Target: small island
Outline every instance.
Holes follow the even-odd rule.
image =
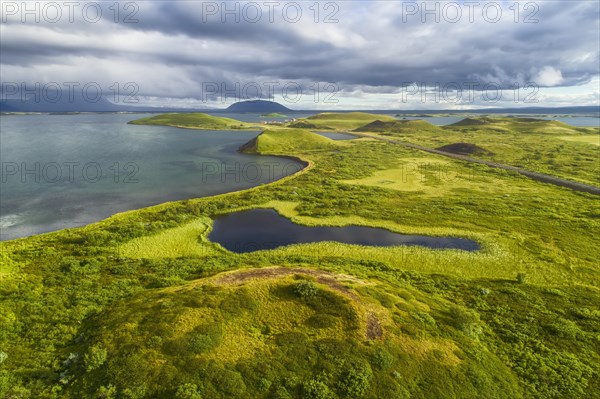
[[[142,125],[149,125],[170,126],[182,128],[205,130],[228,130],[249,129],[256,130],[257,124],[244,122],[229,118],[210,115],[203,113],[168,113],[139,119],[128,122],[129,124]]]

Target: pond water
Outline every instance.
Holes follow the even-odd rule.
[[[0,185],[0,239],[4,240],[88,224],[105,218],[116,213],[170,201],[201,197],[239,190],[270,182],[300,170],[304,166],[290,159],[238,153],[238,148],[259,133],[250,131],[205,131],[156,126],[128,125],[128,121],[148,116],[148,114],[95,114],[53,115],[2,115],[0,119],[0,155],[2,170]]]
[[[210,240],[217,243],[232,252],[243,253],[271,249],[292,244],[333,241],[350,244],[373,246],[394,246],[398,245],[421,246],[436,249],[459,249],[469,251],[474,251],[480,248],[476,242],[468,239],[451,237],[438,237],[398,234],[385,229],[359,226],[330,227],[322,226],[315,227],[298,225],[271,209],[255,209],[253,210],[237,212],[217,217],[214,222],[213,229],[209,235]]]
[[[350,140],[359,138],[357,136],[345,133],[329,132],[315,132],[318,134],[333,140]]]

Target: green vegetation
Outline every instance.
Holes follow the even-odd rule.
[[[294,122],[289,124],[288,127],[292,128],[305,129],[317,129],[319,128],[315,125],[306,121],[297,121],[299,122]],[[326,128],[329,129],[331,128]]]
[[[395,121],[396,119],[390,116],[384,115],[380,115],[358,112],[349,112],[347,113],[323,113],[312,116],[305,119],[301,119],[296,123],[305,122],[317,127],[317,129],[333,130],[352,130],[360,127],[366,124],[377,120],[384,121]]]
[[[367,125],[357,129],[358,132],[371,132],[431,148],[437,148],[462,144],[476,146],[482,150],[473,155],[482,159],[524,168],[533,171],[600,186],[600,176],[598,172],[598,148],[591,144],[600,142],[600,128],[573,127],[561,122],[529,118],[489,117],[472,117],[445,127],[434,126],[424,121],[403,121],[386,124]],[[401,130],[402,122],[411,123],[419,123],[418,127]]]
[[[308,161],[309,167],[292,177],[241,192],[172,203],[120,214],[90,226],[1,243],[0,328],[0,398],[256,398],[260,399],[291,398],[588,398],[600,390],[600,325],[597,238],[600,234],[598,199],[592,195],[540,183],[511,172],[463,162],[368,138],[337,142],[301,129],[267,129],[243,148],[247,151],[292,156]],[[272,208],[297,223],[308,225],[359,225],[381,227],[402,233],[467,237],[481,242],[481,251],[435,250],[418,247],[366,247],[328,242],[290,246],[244,254],[231,253],[207,239],[212,219],[221,214],[258,207]],[[473,143],[507,162],[518,158],[516,146],[540,152],[539,166],[554,145],[565,145],[559,159],[569,160],[556,173],[589,177],[588,151],[594,145],[564,141],[563,136],[591,135],[590,130],[509,119],[474,125],[398,132],[379,132],[434,147],[455,143]],[[381,115],[343,117],[330,115],[309,120],[339,128],[344,125],[360,127],[380,119]],[[580,167],[575,174],[566,164]]]
[[[221,130],[244,129],[256,129],[261,125],[243,122],[230,118],[213,116],[202,113],[169,113],[167,114],[162,114],[151,117],[138,119],[130,122],[130,124],[143,125],[152,125],[171,126],[184,128],[207,130]]]
[[[600,137],[599,133],[594,135],[590,135],[568,136],[564,136],[560,137],[561,139],[569,141],[572,141],[584,143],[600,146]]]
[[[262,132],[259,136],[242,147],[244,151],[248,152],[281,155],[288,155],[296,151],[309,152],[329,152],[334,148],[341,145],[330,139],[306,130],[296,129],[270,129]]]
[[[415,132],[427,132],[440,133],[442,129],[422,120],[397,120],[384,122],[380,120],[376,120],[372,122],[355,129],[356,132],[369,132],[392,133]]]
[[[261,117],[268,118],[286,118],[287,116],[287,115],[280,113],[269,113],[265,114],[262,114]]]
[[[219,252],[207,245],[198,245],[199,241],[207,242],[206,235],[213,222],[208,218],[200,218],[187,224],[174,228],[166,230],[158,234],[150,236],[145,236],[134,239],[121,246],[119,255],[131,258],[176,258],[182,256],[205,256]]]

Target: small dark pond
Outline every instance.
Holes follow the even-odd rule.
[[[469,251],[474,251],[480,248],[475,241],[463,238],[445,237],[437,237],[399,234],[384,229],[359,226],[331,227],[320,226],[316,227],[303,226],[294,223],[271,209],[256,209],[233,213],[221,216],[215,219],[213,229],[209,236],[210,240],[233,252],[244,253],[260,250],[274,249],[278,247],[292,244],[328,241],[371,246],[393,246],[397,245],[420,246],[437,249],[459,249]]]

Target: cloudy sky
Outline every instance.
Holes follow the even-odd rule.
[[[4,91],[13,84],[35,90],[36,84],[46,87],[100,87],[110,100],[125,101],[129,94],[142,105],[224,107],[241,98],[270,97],[293,109],[424,109],[541,106],[599,105],[600,99],[600,3],[596,1],[481,1],[477,2],[325,1],[290,2],[276,1],[235,2],[188,1],[27,2],[1,0],[0,73]]]

